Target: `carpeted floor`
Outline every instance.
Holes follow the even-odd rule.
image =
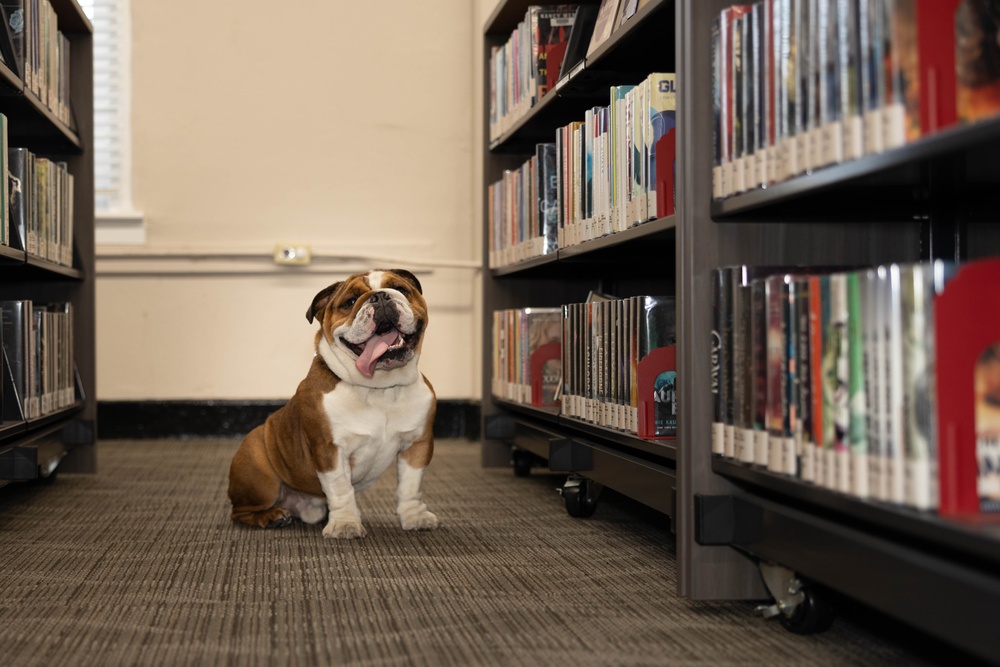
[[[519,479],[509,470],[480,468],[478,445],[462,440],[441,441],[425,481],[425,499],[443,523],[434,533],[403,533],[394,520],[392,472],[358,499],[369,531],[366,539],[345,542],[323,539],[320,526],[295,525],[281,530],[250,530],[228,520],[227,470],[236,441],[109,441],[99,443],[99,474],[61,476],[49,486],[10,485],[0,489],[0,663],[5,667],[29,665],[374,665],[602,665],[911,665],[970,664],[967,658],[866,613],[840,616],[826,634],[802,637],[761,618],[751,603],[704,603],[680,599],[675,593],[675,557],[665,520],[608,493],[591,519],[570,519],[556,490],[562,478],[543,474]]]

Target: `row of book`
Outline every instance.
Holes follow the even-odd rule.
[[[529,6],[523,18],[504,44],[492,47],[489,61],[490,95],[489,134],[492,142],[506,132],[578,65],[611,36],[614,31],[636,14],[649,0],[602,0],[600,4],[558,4]]]
[[[24,82],[25,88],[31,92],[62,122],[68,126],[72,126],[72,115],[70,101],[70,40],[59,28],[58,16],[49,0],[1,0],[0,5],[4,25],[0,32],[0,59]]]
[[[531,308],[502,310],[493,312],[492,394],[498,398],[537,407],[558,407],[562,415],[650,439],[675,439],[677,430],[677,397],[675,304],[673,297],[645,296],[618,298],[594,293],[583,303],[566,304],[558,308]]]
[[[74,176],[70,173],[66,162],[53,160],[37,155],[27,148],[20,147],[8,148],[8,122],[5,115],[0,114],[0,171],[7,174],[7,186],[0,194],[0,244],[26,251],[29,255],[67,266],[72,266],[74,219],[73,204]]]
[[[2,317],[2,370],[11,380],[0,384],[4,391],[13,390],[14,396],[3,396],[3,421],[21,421],[38,418],[72,405],[76,399],[75,366],[73,352],[73,313],[71,303],[35,303],[30,300],[0,301]]]
[[[576,15],[577,5],[560,4],[556,5],[532,5],[528,7],[524,17],[504,45],[492,47],[489,66],[490,78],[490,114],[489,129],[491,141],[504,133],[549,91],[553,89],[558,78]]]
[[[1000,55],[996,38],[999,17],[983,3],[960,0],[760,0],[753,3],[732,5],[722,10],[712,24],[714,135],[713,196],[720,198],[776,183],[820,168],[892,149],[957,123],[971,122],[1000,112],[1000,72],[993,64]]]
[[[1000,261],[986,260],[958,267],[946,261],[893,264],[869,268],[729,266],[714,270],[714,321],[712,333],[713,454],[861,498],[952,514],[1000,511],[1000,313]]]
[[[676,79],[673,73],[651,73],[640,84],[611,86],[609,105],[590,108],[582,120],[557,128],[554,142],[537,144],[535,153],[517,169],[508,170],[488,188],[488,223],[491,233],[488,261],[492,268],[510,265],[595,238],[622,231],[655,218],[674,214],[674,168],[676,153]]]

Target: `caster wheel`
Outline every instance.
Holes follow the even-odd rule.
[[[516,477],[526,477],[530,475],[534,462],[534,457],[528,452],[520,450],[516,450],[512,452],[512,466]]]
[[[818,633],[828,630],[834,621],[835,609],[827,593],[823,589],[813,586],[805,586],[802,590],[804,597],[802,601],[794,610],[791,615],[780,615],[780,621],[784,628],[793,633],[802,635]]]
[[[32,480],[31,481],[32,485],[37,486],[48,486],[52,485],[56,482],[57,478],[57,472],[53,472],[44,477],[40,476]]]
[[[597,504],[596,494],[589,487],[591,483],[586,480],[581,480],[577,482],[569,482],[562,488],[561,492],[565,503],[566,509],[569,515],[575,518],[586,518],[592,516],[596,510]]]

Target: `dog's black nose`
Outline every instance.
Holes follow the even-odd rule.
[[[380,303],[383,299],[385,295],[380,292],[374,292],[369,299],[369,303],[376,304]]]

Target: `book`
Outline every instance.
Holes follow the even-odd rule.
[[[599,6],[594,4],[583,4],[576,7],[572,26],[559,71],[559,80],[565,77],[580,63],[584,60],[595,27]]]
[[[673,188],[675,163],[676,103],[677,98],[676,77],[673,73],[653,73],[648,76],[649,90],[648,104],[645,116],[646,129],[645,134],[647,157],[648,193],[646,220],[673,214],[675,193]],[[670,166],[669,171],[661,167]]]
[[[884,80],[881,74],[883,63],[881,49],[883,43],[879,36],[878,21],[880,0],[859,0],[858,11],[858,24],[861,82],[862,113],[864,148],[866,155],[882,151],[881,112],[884,102]]]
[[[713,417],[711,446],[713,454],[723,455],[725,451],[725,430],[732,393],[736,342],[733,338],[733,322],[736,316],[736,308],[731,299],[733,288],[733,269],[729,267],[718,267],[712,271],[713,313],[713,323],[710,346],[711,362],[711,387],[713,398]]]
[[[4,29],[0,31],[0,53],[5,63],[17,76],[23,79],[25,36],[24,31],[25,25],[24,0],[0,0],[0,12],[4,25]]]
[[[837,27],[836,40],[838,81],[837,86],[840,107],[838,114],[841,123],[842,143],[839,153],[842,160],[853,160],[859,158],[864,154],[860,46],[858,7],[856,0],[836,0],[836,19]]]
[[[902,283],[901,264],[894,263],[887,267],[888,285],[886,293],[888,300],[885,312],[887,318],[885,351],[887,368],[886,390],[887,398],[885,405],[886,434],[885,459],[885,484],[887,491],[887,501],[898,504],[905,503],[905,468],[904,391],[903,349],[902,338]]]
[[[1000,511],[1000,347],[997,334],[1000,324],[1000,259],[985,259],[964,263],[934,301],[935,372],[937,383],[938,422],[939,514],[943,516],[973,515]]]
[[[641,300],[638,327],[638,431],[638,437],[646,439],[672,439],[676,437],[677,431],[676,317],[674,296],[643,296]]]
[[[538,222],[537,237],[540,241],[539,254],[546,254],[554,252],[558,249],[558,183],[556,147],[555,143],[536,144],[537,171],[536,176],[536,197],[538,209]]]
[[[864,388],[866,396],[866,414],[865,425],[866,431],[868,468],[867,472],[869,497],[881,500],[885,495],[881,485],[881,453],[880,437],[878,425],[882,408],[880,404],[879,369],[880,358],[877,350],[881,339],[881,315],[878,298],[880,277],[877,269],[869,268],[864,271],[864,277],[860,281],[861,335],[863,351]]]
[[[768,420],[769,416],[769,392],[768,369],[769,329],[768,325],[766,284],[764,278],[754,278],[749,280],[751,337],[750,351],[750,366],[752,370],[753,419],[754,442],[752,464],[761,467],[766,467],[768,462],[769,446]]]
[[[808,277],[809,300],[808,305],[808,327],[809,385],[808,392],[810,400],[809,412],[811,425],[811,432],[802,453],[802,476],[804,480],[825,485],[825,469],[821,465],[820,461],[824,440],[824,404],[823,347],[825,328],[822,318],[824,300],[829,298],[824,296],[822,288],[823,276],[811,273]]]
[[[954,0],[941,1],[944,7],[928,8],[920,7],[921,13],[935,11],[942,14],[949,9],[953,12],[954,31],[938,30],[947,34],[937,37],[942,44],[937,46],[935,52],[947,58],[946,48],[950,45],[954,56],[955,92],[955,113],[959,122],[968,123],[976,122],[1000,113],[1000,72],[996,65],[1000,52],[996,37],[998,27],[998,17],[990,3],[978,2],[958,2]],[[926,57],[927,49],[933,47],[921,39],[921,56]],[[926,26],[927,21],[919,21],[918,32]]]
[[[11,246],[10,202],[9,197],[10,192],[9,183],[6,183],[4,187],[0,188],[0,245]],[[8,131],[9,133],[8,119],[5,114],[0,113],[0,174],[9,174]]]
[[[8,149],[8,197],[10,213],[10,224],[11,228],[9,245],[22,250],[27,250],[26,241],[30,210],[30,198],[33,190],[32,183],[34,156],[27,148],[16,147]]]
[[[749,268],[742,266],[734,267],[732,286],[733,332],[733,357],[732,361],[733,389],[731,398],[735,428],[733,436],[733,451],[729,454],[743,463],[752,465],[755,461],[756,447],[756,411],[759,404],[762,411],[767,402],[754,391],[755,378],[753,360],[753,328],[752,291],[749,278],[751,272]]]
[[[537,21],[534,26],[534,39],[537,56],[537,99],[541,99],[554,88],[559,78],[563,59],[566,52],[577,9],[574,5],[562,4],[560,5],[542,5],[537,8]]]
[[[32,302],[28,300],[0,301],[0,313],[2,313],[2,343],[7,362],[6,372],[10,372],[14,394],[14,401],[5,401],[3,405],[17,405],[18,413],[3,413],[3,421],[22,421],[34,417],[31,400],[32,388],[31,360],[34,347],[31,336],[32,324]]]
[[[937,437],[936,433],[937,393],[934,363],[935,344],[933,327],[934,300],[954,274],[956,268],[953,262],[939,260],[901,266],[902,334],[904,381],[904,410],[905,458],[904,495],[906,504],[921,510],[934,509],[937,505]]]
[[[559,381],[562,371],[562,337],[561,333],[562,313],[561,308],[527,308],[522,311],[527,330],[526,343],[526,362],[527,382],[530,387],[530,404],[539,407],[558,406]]]
[[[764,278],[766,307],[767,349],[766,428],[768,435],[767,469],[773,472],[788,474],[797,474],[797,454],[795,446],[794,424],[797,420],[796,407],[797,402],[796,387],[796,320],[794,316],[795,292],[795,279],[792,274],[783,272]]]
[[[849,452],[848,482],[847,487],[851,494],[860,498],[867,498],[869,494],[868,416],[867,395],[865,389],[865,350],[863,336],[865,315],[862,303],[862,283],[868,279],[865,271],[853,271],[846,274],[847,303],[848,314],[847,325],[848,383],[847,387],[849,412],[847,435],[846,439]]]
[[[711,43],[712,65],[711,73],[712,79],[713,149],[712,176],[712,193],[713,199],[722,199],[726,194],[723,184],[722,172],[723,166],[723,137],[725,133],[725,128],[723,124],[723,77],[722,34],[722,20],[721,15],[717,15],[712,18],[710,37]]]
[[[623,0],[601,0],[590,42],[587,51],[587,56],[593,55],[597,50],[611,35],[615,28],[620,6]]]
[[[800,478],[805,481],[813,481],[813,472],[811,456],[815,449],[812,424],[812,366],[810,333],[812,292],[811,287],[812,280],[809,274],[795,276],[795,301],[794,306],[795,328],[795,413],[796,421],[794,425],[796,466]]]

